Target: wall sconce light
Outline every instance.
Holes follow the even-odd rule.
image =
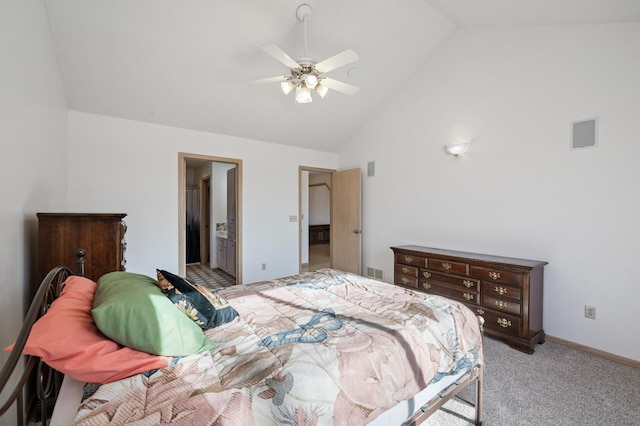
[[[460,143],[450,144],[444,146],[444,150],[446,154],[451,155],[455,157],[457,157],[464,153],[468,148],[469,144],[468,142],[464,142]]]

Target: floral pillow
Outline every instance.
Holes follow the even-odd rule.
[[[233,320],[238,316],[237,312],[225,299],[218,295],[197,284],[192,283],[183,278],[163,270],[157,270],[157,281],[160,288],[169,298],[179,310],[184,313],[203,329],[213,328]]]

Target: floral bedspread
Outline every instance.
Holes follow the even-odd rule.
[[[240,314],[231,322],[205,332],[218,347],[210,352],[181,358],[177,363],[148,375],[137,375],[103,386],[81,404],[74,425],[126,424],[153,425],[168,423],[191,425],[358,425],[368,423],[384,411],[417,393],[432,381],[482,362],[482,340],[476,316],[463,305],[441,297],[416,292],[356,275],[326,269],[321,271],[253,284],[227,288],[219,291]]]

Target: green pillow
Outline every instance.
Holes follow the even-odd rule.
[[[98,281],[98,289],[94,298],[92,313],[95,322],[100,331],[113,340],[125,346],[152,354],[167,356],[184,356],[212,349],[216,346],[205,336],[200,327],[177,309],[161,291],[153,279],[143,275],[125,272],[113,272],[103,275]]]

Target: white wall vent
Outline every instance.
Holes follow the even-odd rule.
[[[369,161],[371,162],[368,162],[367,172],[367,176],[370,177],[376,176],[375,175],[375,162],[373,161]]]
[[[597,147],[598,122],[598,118],[591,119],[573,122],[571,124],[571,149],[579,149],[593,147]]]
[[[378,269],[370,267],[366,267],[366,276],[378,280],[382,281],[383,279],[383,270]]]

